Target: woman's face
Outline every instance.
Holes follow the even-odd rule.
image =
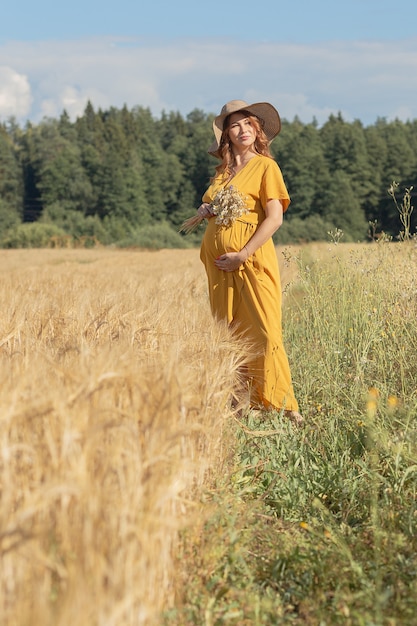
[[[238,151],[250,148],[254,143],[256,139],[256,132],[251,123],[249,118],[243,113],[238,112],[231,115],[229,123],[228,132],[229,138],[232,144]]]

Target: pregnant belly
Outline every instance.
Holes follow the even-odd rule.
[[[207,252],[215,258],[227,252],[236,252],[240,251],[251,237],[256,227],[255,225],[237,221],[231,226],[227,228],[222,228],[217,225],[214,218],[210,219],[206,229],[203,242]]]

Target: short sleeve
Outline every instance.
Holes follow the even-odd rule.
[[[274,160],[269,159],[264,172],[261,183],[260,198],[262,206],[265,207],[268,200],[273,199],[278,199],[282,203],[284,212],[286,211],[290,203],[290,199],[280,168]]]

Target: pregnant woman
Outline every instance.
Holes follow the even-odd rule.
[[[278,262],[272,236],[281,225],[290,200],[280,169],[270,154],[269,144],[282,128],[278,111],[269,103],[248,104],[243,101],[235,100],[227,103],[213,122],[215,141],[208,151],[220,160],[198,211],[199,218],[206,218],[208,222],[202,243],[200,256],[207,273],[211,310],[216,319],[226,320],[236,335],[245,339],[249,347],[249,359],[244,373],[250,393],[251,407],[282,410],[285,415],[299,425],[303,422],[294,393],[288,359],[283,345],[281,311],[281,289]],[[229,209],[221,215],[222,203],[227,196]]]

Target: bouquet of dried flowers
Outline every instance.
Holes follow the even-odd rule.
[[[228,228],[240,217],[244,214],[249,213],[245,198],[239,190],[231,186],[221,188],[214,197],[210,206],[212,212],[215,216],[215,223]],[[199,215],[195,215],[184,222],[179,231],[187,234],[194,231],[205,218]]]

